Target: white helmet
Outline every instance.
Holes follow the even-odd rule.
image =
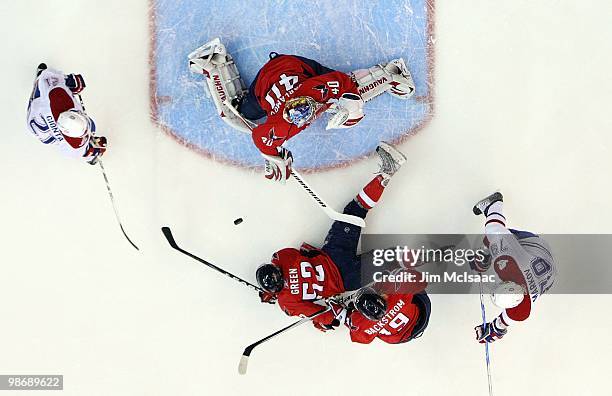
[[[526,293],[524,288],[520,285],[514,282],[506,281],[496,286],[492,291],[491,298],[493,303],[500,308],[507,309],[515,307],[519,305],[522,301]]]
[[[87,117],[81,112],[77,110],[71,109],[60,114],[58,119],[57,124],[63,134],[69,137],[77,138],[81,138],[88,132],[89,128],[89,123]]]

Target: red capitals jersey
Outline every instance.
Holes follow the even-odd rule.
[[[389,344],[397,344],[407,341],[412,334],[414,327],[420,316],[420,311],[418,307],[412,303],[413,294],[393,294],[386,297],[388,309],[387,312],[381,320],[377,321],[371,321],[357,311],[353,311],[349,317],[348,322],[351,340],[358,343],[370,344],[376,337]]]
[[[273,255],[272,262],[281,269],[285,283],[283,290],[277,294],[279,306],[290,316],[304,315],[308,316],[321,310],[322,306],[314,303],[314,301],[333,296],[345,291],[339,270],[328,255],[319,249],[313,248],[307,245],[302,246],[308,250],[308,255],[303,255],[307,251],[290,248],[282,249]]]
[[[287,55],[279,55],[272,59],[260,70],[255,87],[255,95],[261,107],[267,114],[266,122],[254,128],[252,135],[253,140],[256,146],[262,153],[270,155],[277,155],[277,147],[306,128],[309,123],[300,127],[285,120],[283,116],[286,101],[295,98],[304,96],[312,98],[318,105],[311,122],[328,109],[333,102],[345,93],[359,93],[356,84],[347,74],[337,71],[316,75],[313,68],[295,56]]]

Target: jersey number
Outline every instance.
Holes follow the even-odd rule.
[[[270,105],[273,110],[281,103],[276,101],[280,101],[283,96],[283,94],[279,88],[276,82],[268,92],[265,97],[265,99]],[[282,87],[284,88],[285,92],[292,90],[298,82],[298,76],[286,76],[286,74],[282,74],[278,83]],[[276,98],[276,99],[272,98],[272,93]]]
[[[551,288],[554,281],[549,283],[552,278],[549,274],[552,270],[552,266],[545,260],[539,257],[531,262],[531,266],[534,273],[540,280],[539,288],[540,286],[540,293],[544,293]]]
[[[308,262],[301,262],[301,276],[306,279],[308,278],[312,278],[313,274],[315,275],[315,279],[319,282],[323,282],[325,278],[324,270],[322,265],[318,265],[314,267]],[[318,298],[321,294],[323,290],[323,286],[316,283],[311,284],[306,282],[302,284],[303,300],[314,300]],[[312,287],[312,292],[308,290],[311,285]]]
[[[41,133],[47,133],[47,132],[50,128],[47,123],[43,120],[46,124],[41,124],[36,121],[36,119],[32,118],[34,119],[31,119],[29,124],[32,130],[36,136],[40,136]],[[56,140],[51,134],[44,139],[41,139],[42,143],[44,144],[48,144],[52,143]]]
[[[393,320],[388,323],[389,326],[394,329],[398,332],[409,322],[409,318],[402,313],[400,311]],[[379,333],[385,335],[389,335],[387,336],[393,335],[389,331],[383,328]]]

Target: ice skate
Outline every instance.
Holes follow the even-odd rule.
[[[473,208],[473,213],[476,215],[484,214],[485,216],[488,215],[488,210],[490,206],[494,203],[498,201],[503,201],[503,196],[500,192],[496,192],[477,202]]]
[[[380,156],[381,161],[380,168],[379,172],[383,175],[385,179],[391,178],[407,160],[406,156],[400,152],[395,148],[389,144],[383,141],[379,145],[376,149],[377,154]]]

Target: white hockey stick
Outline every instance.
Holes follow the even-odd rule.
[[[329,207],[329,205],[309,186],[301,175],[294,169],[292,169],[291,175],[306,191],[317,203],[321,207],[328,217],[335,221],[340,221],[358,226],[362,228],[366,226],[365,220],[357,216],[341,213]],[[251,130],[253,129],[254,123],[246,119],[227,101],[222,103],[227,107]]]
[[[308,185],[300,174],[296,170],[292,169],[291,175],[306,191],[319,205],[327,215],[329,217],[335,221],[340,221],[358,226],[359,227],[364,228],[366,225],[364,219],[357,216],[341,213],[329,207],[326,202],[322,200],[318,194]]]
[[[492,381],[490,363],[489,343],[485,341],[485,353],[486,365],[488,381],[488,386],[489,396],[493,396]],[[482,317],[483,325],[485,328],[487,323],[486,318],[486,313],[483,301],[483,287],[482,280],[480,280],[480,301]]]

